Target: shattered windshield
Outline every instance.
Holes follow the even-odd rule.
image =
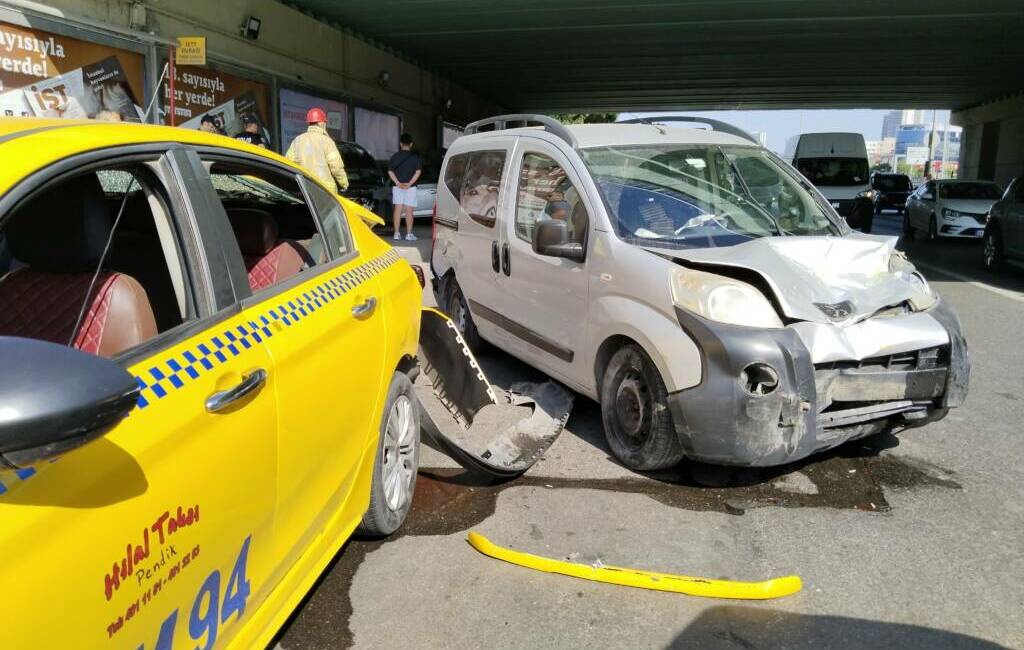
[[[673,248],[696,248],[730,246],[761,237],[795,235],[838,235],[843,233],[829,216],[828,208],[815,199],[802,179],[786,169],[764,150],[756,147],[700,145],[633,145],[583,149],[582,156],[602,194],[617,234],[628,243]]]

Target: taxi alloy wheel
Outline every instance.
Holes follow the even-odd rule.
[[[402,525],[412,505],[419,459],[420,413],[409,377],[404,372],[396,372],[392,377],[380,419],[378,440],[371,479],[369,504],[359,527],[359,534],[376,538],[388,536]]]
[[[389,509],[396,512],[401,510],[410,500],[412,479],[416,471],[414,452],[416,435],[413,429],[414,419],[412,413],[414,407],[410,399],[404,395],[400,395],[395,401],[389,413],[382,449],[381,469],[385,500]]]

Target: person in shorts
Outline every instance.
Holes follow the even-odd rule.
[[[409,133],[403,133],[400,138],[400,150],[389,159],[388,175],[394,184],[392,191],[394,240],[401,240],[401,216],[404,211],[406,222],[406,240],[413,241],[417,238],[412,233],[413,221],[413,212],[417,202],[417,195],[416,184],[422,174],[422,160],[419,154],[412,151],[413,139]]]

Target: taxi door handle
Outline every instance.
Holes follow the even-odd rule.
[[[368,316],[375,310],[377,303],[377,299],[374,297],[368,297],[365,301],[352,307],[352,313],[355,318],[362,318]]]
[[[211,413],[215,413],[225,410],[233,404],[261,388],[266,383],[267,373],[263,368],[257,368],[248,375],[237,385],[227,390],[215,392],[208,397],[205,404],[206,410]]]

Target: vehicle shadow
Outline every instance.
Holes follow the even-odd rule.
[[[600,406],[589,398],[577,394],[564,435],[572,435],[601,452],[607,460],[631,472],[637,477],[682,487],[715,488],[750,487],[770,483],[791,474],[805,470],[812,466],[825,465],[818,473],[828,473],[832,469],[829,464],[841,464],[845,467],[851,459],[876,458],[882,451],[898,447],[899,439],[891,432],[882,433],[863,439],[851,441],[837,447],[788,464],[772,467],[732,467],[716,465],[685,459],[677,466],[657,472],[637,472],[624,467],[611,453],[605,439]],[[544,382],[548,379],[544,373],[489,345],[476,358],[492,384],[506,390],[513,384],[520,381]]]
[[[959,633],[915,625],[894,623],[839,616],[809,615],[754,607],[729,605],[712,607],[704,611],[679,634],[667,647],[671,649],[700,648],[707,650],[721,649],[816,648],[841,647],[848,650],[886,648],[900,648],[905,650],[942,648],[946,650],[998,650],[1006,646]]]

